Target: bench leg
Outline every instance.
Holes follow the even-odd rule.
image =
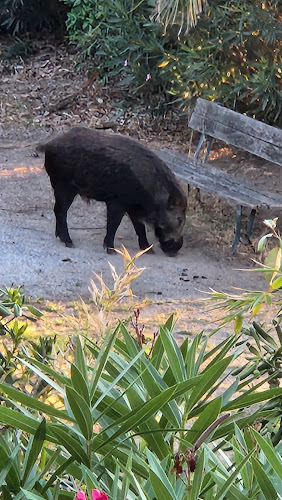
[[[250,243],[250,238],[254,222],[256,213],[256,209],[252,209],[248,220],[246,232],[247,237]]]
[[[235,237],[232,246],[230,250],[230,255],[234,255],[233,254],[237,246],[240,241],[241,231],[242,212],[242,208],[241,205],[237,205],[236,210],[236,226]]]
[[[194,158],[197,162],[199,155],[200,151],[202,147],[203,143],[205,139],[205,135],[206,134],[202,133],[199,140],[194,156]]]
[[[211,137],[209,137],[208,141],[207,150],[204,158],[204,162],[208,162],[209,156],[213,145],[214,139]]]

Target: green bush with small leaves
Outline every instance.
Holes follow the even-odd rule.
[[[114,77],[118,85],[131,94],[137,92],[144,95],[149,103],[160,109],[160,103],[155,103],[154,94],[157,93],[162,105],[177,105],[183,110],[190,106],[191,100],[198,96],[224,103],[228,107],[271,124],[281,126],[282,97],[281,88],[282,70],[281,41],[282,25],[278,2],[274,0],[263,3],[252,0],[224,0],[219,4],[217,0],[210,0],[203,13],[199,15],[197,25],[185,36],[180,30],[180,25],[174,24],[164,29],[164,25],[153,20],[156,4],[155,0],[105,0],[101,2],[94,0],[64,0],[70,8],[67,23],[67,28],[71,41],[77,43],[83,57],[89,58],[87,64],[92,61],[92,68],[98,68],[104,80]]]

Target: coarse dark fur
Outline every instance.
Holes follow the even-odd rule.
[[[104,242],[104,246],[110,254],[113,250],[116,231],[125,213],[129,216],[137,233],[140,249],[149,248],[144,221],[152,226],[164,252],[169,255],[175,255],[182,246],[187,203],[186,197],[175,176],[163,161],[147,148],[138,142],[122,135],[114,134],[82,127],[76,127],[37,149],[45,151],[45,168],[49,176],[54,191],[55,201],[54,211],[56,218],[56,234],[66,246],[73,246],[68,230],[67,221],[67,212],[76,195],[86,198],[105,202],[107,206],[107,232]]]

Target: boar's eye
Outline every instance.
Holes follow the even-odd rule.
[[[180,216],[179,217],[178,215],[177,220],[178,225],[181,225],[184,221],[184,217]]]

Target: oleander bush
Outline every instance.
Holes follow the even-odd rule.
[[[128,106],[134,102],[132,98],[135,94],[149,110],[165,114],[167,107],[189,113],[193,99],[199,96],[221,102],[228,107],[281,128],[282,104],[281,82],[282,72],[281,39],[282,27],[281,11],[278,0],[259,2],[252,0],[228,0],[191,3],[190,13],[194,13],[189,21],[185,21],[187,12],[184,3],[150,0],[63,0],[3,0],[0,7],[0,26],[2,30],[17,35],[14,46],[9,45],[3,53],[4,57],[27,56],[32,49],[29,39],[46,30],[65,30],[71,44],[77,47],[77,68],[92,74],[97,71],[104,83],[109,82],[120,89],[120,106]],[[204,4],[204,12],[194,15]],[[195,26],[186,31],[190,21]],[[155,15],[160,6],[160,15]]]
[[[174,336],[174,320],[172,315],[152,338],[145,338],[137,311],[134,322],[110,321],[115,301],[119,303],[127,297],[131,300],[130,282],[142,272],[124,249],[124,269],[119,276],[112,267],[114,282],[112,289],[96,276],[92,289],[90,306],[84,305],[88,329],[74,335],[70,327],[68,344],[73,348],[58,349],[52,344],[52,356],[43,356],[22,338],[17,347],[15,373],[12,379],[3,378],[0,383],[1,396],[0,415],[0,489],[3,499],[74,499],[78,490],[84,490],[91,499],[91,490],[99,490],[111,500],[156,499],[218,499],[277,498],[281,493],[281,404],[282,390],[277,382],[280,368],[272,362],[271,369],[252,369],[253,360],[243,356],[249,346],[249,338],[243,330],[232,332],[217,345],[203,334],[187,335],[184,341],[177,342]],[[22,373],[22,369],[29,371],[28,383],[23,387],[21,375],[17,380],[16,373]],[[43,391],[34,391],[30,381],[37,379],[43,383]],[[8,308],[7,299],[1,313],[8,322]],[[107,325],[98,336],[100,325]],[[259,340],[268,340],[260,333]],[[13,329],[13,320],[8,327]]]

